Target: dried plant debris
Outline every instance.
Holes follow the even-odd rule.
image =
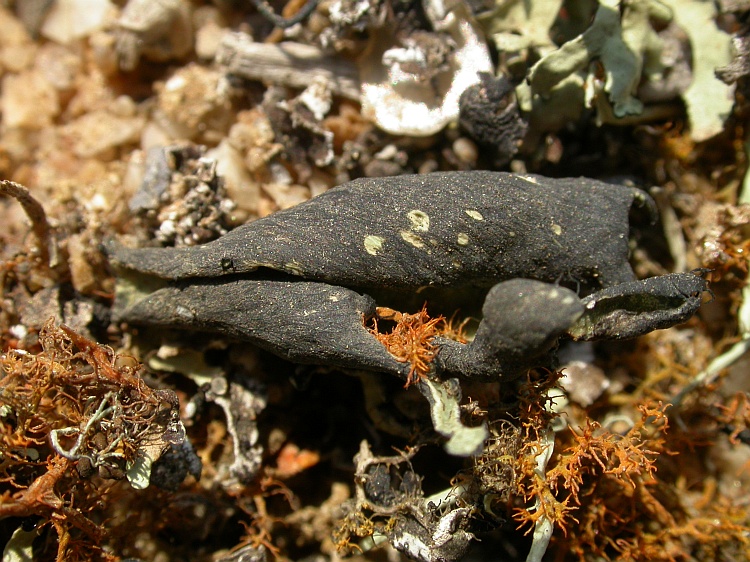
[[[728,84],[739,83],[742,92],[747,97],[750,71],[750,27],[746,26],[740,33],[732,39],[734,54],[732,61],[726,65],[716,69],[717,76],[723,81]]]
[[[51,234],[51,229],[43,206],[30,193],[26,187],[14,182],[3,180],[0,184],[0,194],[15,198],[22,206],[32,224],[32,228],[37,240],[35,252],[44,266],[55,267],[58,261],[56,244]]]
[[[39,334],[41,350],[38,354],[11,350],[1,355],[2,377],[0,384],[2,415],[3,501],[0,507],[0,518],[36,518],[46,529],[46,540],[54,544],[56,534],[58,559],[77,559],[76,550],[88,545],[94,557],[103,557],[105,531],[95,522],[110,501],[107,481],[127,479],[134,488],[142,489],[150,485],[153,468],[161,462],[163,471],[178,473],[170,479],[182,481],[190,471],[196,478],[200,472],[200,463],[190,449],[184,449],[186,437],[179,415],[179,403],[174,391],[152,389],[137,375],[137,365],[124,362],[109,349],[98,345],[67,328],[48,324]],[[179,468],[177,458],[189,460],[189,465]],[[163,457],[173,447],[175,452]],[[164,463],[178,467],[171,470]]]
[[[413,470],[409,462],[416,450],[389,457],[380,457],[373,455],[367,442],[362,442],[359,452],[355,457],[356,469],[355,476],[356,496],[341,506],[345,514],[336,533],[337,542],[344,547],[363,548],[351,543],[353,537],[387,538],[396,549],[421,562],[435,562],[445,560],[459,560],[467,550],[474,536],[465,529],[472,509],[438,501],[433,502],[423,497],[420,478]]]
[[[31,297],[22,292],[14,293],[15,310],[19,316],[20,324],[26,327],[27,338],[21,338],[22,342],[27,344],[33,342],[35,332],[42,328],[51,318],[59,319],[77,332],[88,337],[100,333],[108,325],[110,316],[109,309],[101,303],[77,293],[73,289],[69,284],[52,286],[38,291]]]
[[[331,92],[325,81],[319,80],[309,86],[297,97],[289,101],[284,90],[268,89],[263,105],[275,132],[275,139],[283,148],[284,153],[295,167],[300,178],[306,180],[310,175],[313,166],[323,167],[332,163],[334,158],[333,143],[333,133],[322,126],[321,121],[328,113],[332,103]]]
[[[17,346],[24,348],[36,343],[36,333],[52,318],[61,320],[79,333],[87,336],[105,329],[109,322],[109,309],[101,302],[80,293],[76,289],[91,289],[80,266],[82,260],[76,246],[80,236],[70,236],[65,239],[62,229],[52,227],[41,203],[23,185],[3,180],[0,184],[0,194],[10,195],[19,201],[31,223],[34,245],[25,244],[29,248],[19,247],[16,254],[9,258],[1,267],[2,274],[3,316],[15,322],[11,331]],[[88,263],[91,272],[96,266],[96,258],[91,258]]]
[[[216,161],[202,157],[206,149],[192,145],[153,148],[148,154],[140,187],[129,202],[129,207],[133,213],[142,218],[142,222],[152,238],[162,246],[191,246],[209,241],[228,232],[232,225],[233,202],[227,198],[222,178],[216,172]]]
[[[360,97],[360,86],[357,66],[347,59],[327,52],[315,46],[289,41],[284,42],[280,45],[266,44],[255,41],[245,33],[227,32],[222,37],[216,56],[216,60],[229,76],[253,80],[264,80],[276,85],[302,89],[315,82],[325,82],[335,94],[357,101]]]
[[[236,375],[227,375],[221,367],[207,365],[202,352],[196,349],[184,349],[164,344],[147,362],[148,367],[157,371],[183,374],[198,385],[198,391],[191,398],[185,410],[185,419],[193,421],[205,414],[207,404],[217,404],[223,412],[226,429],[232,443],[231,451],[232,463],[217,467],[213,476],[223,487],[230,488],[240,485],[251,485],[261,470],[263,449],[259,442],[259,433],[256,420],[267,404],[267,394],[257,381]]]
[[[720,273],[723,282],[732,282],[743,286],[748,267],[747,253],[750,242],[748,235],[750,228],[750,204],[735,205],[708,203],[701,208],[695,228],[691,232],[690,241],[694,243],[695,252],[702,266]]]
[[[253,381],[249,381],[244,384],[238,381],[230,381],[220,376],[211,379],[205,392],[206,401],[217,403],[224,411],[227,422],[227,429],[233,440],[234,461],[228,468],[230,479],[221,478],[225,483],[236,481],[245,484],[251,483],[260,470],[262,462],[262,447],[258,446],[258,432],[256,420],[260,412],[265,408],[267,400],[264,392],[260,389],[254,390],[248,387]]]

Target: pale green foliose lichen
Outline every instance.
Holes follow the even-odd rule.
[[[540,0],[530,3],[523,0],[498,0],[492,10],[482,15],[478,19],[483,25],[486,33],[500,52],[512,52],[533,48],[540,52],[548,52],[555,49],[555,45],[551,41],[549,31],[556,19],[562,5],[562,0]]]
[[[674,24],[683,30],[690,44],[692,80],[679,94],[686,106],[692,140],[704,141],[720,132],[734,102],[734,86],[722,83],[715,75],[715,70],[731,61],[731,36],[716,25],[717,9],[714,3],[697,0],[606,0],[565,4],[566,16],[558,18],[562,4],[559,0],[538,0],[530,2],[498,2],[495,8],[480,18],[486,32],[506,59],[512,61],[521,54],[527,61],[530,53],[540,58],[528,72],[525,80],[516,90],[520,107],[528,113],[532,134],[555,130],[579,118],[584,108],[595,108],[597,123],[628,124],[651,121],[660,112],[643,104],[638,95],[638,89],[648,83],[657,84],[665,79],[665,48],[657,30]],[[570,39],[556,47],[549,38],[571,32]],[[590,24],[584,23],[587,10],[596,11]]]
[[[484,441],[490,436],[485,424],[475,427],[467,427],[461,422],[460,409],[461,392],[457,379],[450,379],[441,384],[428,379],[424,379],[420,389],[429,402],[432,421],[436,431],[448,439],[443,448],[451,455],[465,457],[480,454]]]
[[[586,31],[540,59],[530,70],[527,78],[533,95],[547,96],[564,78],[577,73],[587,74],[591,60],[599,60],[605,72],[604,90],[608,95],[616,117],[641,113],[644,105],[634,96],[645,67],[652,74],[659,68],[660,41],[650,22],[653,18],[659,21],[669,21],[672,11],[656,0],[640,0],[629,2],[623,8],[619,0],[601,0],[592,23]]]
[[[687,90],[682,94],[688,113],[693,141],[704,141],[723,131],[723,122],[731,112],[734,102],[734,85],[726,84],[716,77],[715,70],[731,63],[731,36],[717,27],[715,20],[717,13],[715,3],[693,0],[663,0],[673,10],[675,23],[687,33],[692,49],[692,63],[693,79]]]

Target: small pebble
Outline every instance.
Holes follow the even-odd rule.
[[[454,141],[452,147],[455,154],[459,161],[470,166],[475,166],[478,158],[478,149],[476,144],[471,140],[465,137],[460,137]]]

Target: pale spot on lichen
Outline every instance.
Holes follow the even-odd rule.
[[[424,212],[420,210],[412,210],[407,213],[407,216],[412,225],[411,228],[416,231],[425,232],[429,230],[430,223],[430,219],[428,215]]]
[[[303,271],[300,263],[296,261],[291,261],[293,262],[286,263],[283,268],[286,271],[294,275],[303,276]]]
[[[460,232],[457,236],[457,243],[464,246],[468,244],[469,242],[469,237],[466,233]]]
[[[559,225],[555,223],[553,223],[552,226],[552,232],[556,235],[558,236],[561,235],[562,231],[562,227]]]
[[[520,177],[525,180],[529,182],[534,184],[538,184],[538,182],[536,178],[532,176],[528,176],[522,175],[518,177]]]
[[[512,238],[516,236],[516,233],[513,231],[509,231],[508,234],[508,236]]]
[[[420,236],[412,232],[408,231],[404,231],[400,231],[400,235],[402,239],[413,246],[417,248],[424,248],[425,245],[424,242]]]
[[[175,309],[176,315],[180,318],[190,321],[194,320],[195,316],[195,313],[187,307],[181,305],[177,305]]]
[[[457,260],[453,260],[452,263],[453,267],[459,269],[463,266],[462,262],[456,259]]]
[[[473,219],[480,221],[484,220],[483,216],[479,211],[468,209],[469,210],[465,210],[466,214]]]
[[[383,237],[373,235],[369,235],[364,237],[364,245],[365,249],[369,254],[374,255],[378,255],[379,250],[382,250],[383,244],[385,240]]]

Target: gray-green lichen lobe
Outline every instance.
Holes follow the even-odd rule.
[[[692,273],[674,273],[626,283],[599,291],[582,299],[585,312],[568,330],[568,334],[575,339],[625,339],[635,337],[657,329],[666,328],[687,321],[698,309],[708,288],[708,282],[697,272]]]
[[[323,364],[405,374],[409,367],[392,357],[379,342],[369,334],[363,324],[363,318],[374,316],[375,304],[373,298],[345,288],[318,282],[294,281],[264,278],[250,279],[233,276],[219,279],[200,279],[161,288],[119,312],[124,318],[140,324],[177,327],[209,333],[221,333],[233,338],[251,342],[285,359],[302,364]]]
[[[183,249],[116,249],[112,258],[123,267],[170,279],[223,276],[228,273],[249,273],[262,266],[305,278],[352,287],[392,287],[396,288],[476,286],[488,288],[500,280],[523,277],[550,282],[561,281],[580,282],[597,288],[634,279],[627,258],[628,213],[636,197],[643,197],[633,189],[583,178],[553,179],[496,172],[476,171],[359,179],[331,190],[299,206],[241,226],[220,239],[200,247]]]

